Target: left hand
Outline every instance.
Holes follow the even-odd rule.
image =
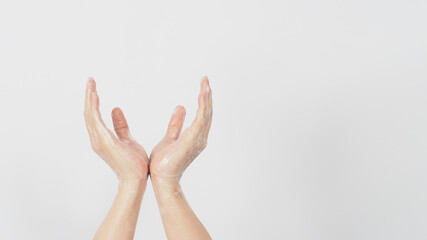
[[[101,117],[99,109],[99,98],[96,89],[95,81],[92,78],[88,80],[86,92],[85,108],[84,113],[86,125],[89,135],[92,148],[112,169],[115,173],[120,181],[133,180],[146,180],[148,175],[148,157],[143,147],[133,139],[129,131],[128,125],[123,113],[119,107],[112,110],[112,118],[117,137],[111,130],[107,128]]]

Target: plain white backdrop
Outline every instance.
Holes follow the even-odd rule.
[[[397,1],[371,0],[348,1],[326,0],[166,1],[87,1],[22,1],[0,0],[0,239],[62,239],[66,240],[91,239],[113,202],[118,183],[113,172],[91,149],[83,118],[84,91],[87,77],[97,80],[103,118],[111,128],[110,112],[116,105],[123,109],[128,119],[133,136],[150,152],[163,135],[174,107],[180,103],[187,108],[186,127],[193,120],[196,109],[200,78],[204,75],[210,77],[214,103],[214,116],[207,148],[186,171],[182,180],[183,190],[193,209],[215,239],[377,240],[382,239],[427,239],[427,2],[420,0]],[[152,189],[148,183],[137,228],[135,239],[166,239]]]

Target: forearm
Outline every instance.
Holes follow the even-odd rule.
[[[101,240],[118,239],[129,240],[133,239],[137,222],[142,199],[146,187],[147,179],[137,180],[120,181],[117,194],[114,203],[105,219],[99,228],[93,240]]]
[[[167,237],[170,240],[205,240],[212,239],[203,225],[199,220],[189,205],[185,198],[180,185],[178,182],[174,183],[167,183],[158,179],[152,179],[153,188],[155,193]]]

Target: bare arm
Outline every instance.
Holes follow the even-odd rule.
[[[111,239],[120,239],[129,240],[133,239],[134,235],[141,203],[146,186],[148,173],[148,158],[146,153],[142,146],[135,141],[130,134],[128,125],[123,113],[119,108],[115,108],[112,113],[112,117],[115,131],[117,136],[110,130],[106,126],[101,117],[99,110],[99,98],[96,89],[96,85],[94,79],[89,79],[87,84],[85,106],[85,120],[91,143],[93,150],[110,166],[117,176],[119,180],[118,192],[114,202],[108,214],[96,233],[94,239],[106,240]]]
[[[200,153],[206,147],[208,135],[212,119],[212,95],[207,77],[204,77],[201,83],[201,87],[198,102],[199,106],[196,117],[191,126],[185,130],[181,136],[180,135],[185,116],[185,110],[182,106],[178,106],[175,110],[171,118],[166,135],[154,149],[151,154],[150,173],[154,190],[161,214],[164,227],[169,240],[198,240],[211,239],[210,235],[195,214],[184,197],[180,183],[181,176],[185,170]]]

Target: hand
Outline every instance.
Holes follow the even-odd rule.
[[[191,126],[185,130],[181,136],[180,135],[185,116],[185,109],[181,106],[177,106],[170,120],[166,134],[153,150],[150,157],[150,174],[153,181],[160,181],[161,183],[170,184],[178,183],[184,171],[189,165],[205,148],[207,144],[207,140],[212,119],[212,95],[209,83],[208,78],[204,77],[200,85],[200,93],[198,99],[198,108],[196,117]]]
[[[138,180],[147,179],[148,173],[148,158],[144,148],[133,139],[129,131],[128,125],[123,113],[119,107],[112,110],[112,118],[117,138],[111,130],[107,128],[101,117],[99,109],[99,98],[97,94],[95,81],[92,78],[88,80],[86,92],[85,108],[84,113],[86,125],[89,135],[92,148],[112,169],[120,180]]]

